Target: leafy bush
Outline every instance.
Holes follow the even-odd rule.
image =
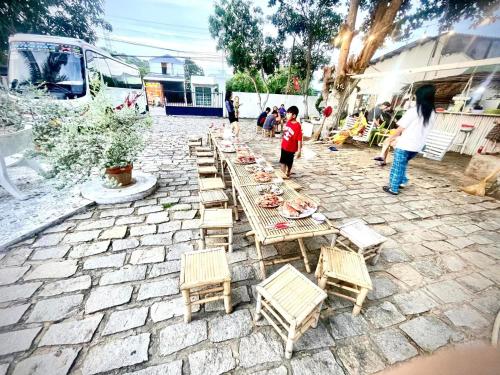
[[[60,120],[57,136],[43,138],[42,147],[45,152],[45,156],[53,167],[52,174],[61,178],[65,184],[79,182],[94,174],[103,173],[105,168],[116,167],[122,167],[133,163],[145,146],[145,129],[150,126],[151,122],[149,115],[140,115],[132,108],[125,107],[119,110],[115,110],[104,90],[100,90],[96,95],[93,101],[88,104],[80,114]],[[42,126],[45,133],[50,133],[50,125],[44,122]]]

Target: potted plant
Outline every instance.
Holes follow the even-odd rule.
[[[151,122],[149,115],[141,115],[133,108],[124,107],[120,109],[116,109],[106,94],[105,90],[99,90],[91,102],[81,109],[79,114],[61,120],[57,135],[43,142],[46,158],[52,166],[52,175],[59,176],[62,184],[77,183],[97,174],[101,175],[106,186],[111,188],[126,186],[133,182],[132,175],[133,164],[144,146],[145,129],[150,126]]]

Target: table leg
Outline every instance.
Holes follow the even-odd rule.
[[[233,184],[232,182],[232,189],[233,203],[234,207],[233,207],[235,215],[235,220],[238,221],[239,221],[239,215],[238,208],[237,195],[234,182]]]
[[[292,325],[291,323],[288,331],[288,335],[286,344],[285,357],[287,359],[291,359],[293,350],[293,346],[295,338],[296,330],[296,326],[294,322]]]
[[[262,252],[260,245],[260,243],[256,236],[255,237],[255,242],[259,263],[261,274],[262,280],[265,279],[266,275],[265,265],[264,262]]]
[[[257,301],[255,313],[255,319],[253,320],[257,321],[260,320],[261,316],[262,301],[262,297],[260,293],[257,292],[258,296],[257,297]]]
[[[311,271],[308,258],[307,255],[307,250],[304,243],[303,239],[298,239],[300,249],[304,260],[304,264],[306,269],[306,272],[310,273]]]

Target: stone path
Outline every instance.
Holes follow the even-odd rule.
[[[146,151],[136,167],[158,175],[160,187],[154,195],[133,203],[94,207],[0,254],[0,374],[137,374],[280,374],[370,374],[416,356],[461,343],[487,340],[500,304],[500,203],[494,200],[467,196],[456,189],[464,161],[453,159],[453,163],[437,163],[422,159],[413,161],[410,171],[412,185],[397,197],[385,195],[380,188],[387,178],[388,170],[373,166],[374,150],[349,148],[331,154],[324,145],[308,146],[294,169],[296,180],[304,186],[307,193],[319,199],[324,212],[337,223],[360,216],[390,240],[384,245],[381,261],[370,269],[374,286],[359,317],[351,316],[352,304],[336,298],[328,299],[317,328],[309,330],[297,344],[292,360],[284,360],[284,344],[264,321],[253,323],[257,267],[254,243],[242,235],[250,229],[245,217],[235,225],[235,251],[228,255],[233,276],[234,313],[225,315],[221,301],[210,303],[193,313],[193,323],[183,324],[183,305],[178,286],[180,254],[197,248],[198,226],[197,182],[194,159],[187,157],[186,136],[205,133],[212,119],[157,117]],[[280,141],[256,138],[251,141],[270,161],[277,161]],[[312,264],[316,264],[320,247],[328,238],[307,240]],[[265,248],[268,255],[297,251],[296,243]],[[254,128],[253,121],[243,121],[249,139]],[[295,266],[304,272],[302,263],[296,262]]]

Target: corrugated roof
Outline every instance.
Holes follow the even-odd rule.
[[[370,61],[370,66],[391,57],[395,56],[405,51],[413,48],[420,45],[433,41],[447,35],[443,33],[435,36],[418,39],[383,55]],[[500,37],[495,37],[478,35],[461,33],[456,33],[452,35],[468,37],[474,37],[484,39],[495,39],[500,40]]]

